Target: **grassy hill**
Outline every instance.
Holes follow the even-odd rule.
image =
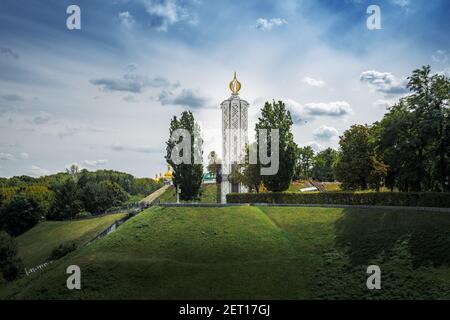
[[[22,259],[26,267],[29,268],[42,263],[46,261],[52,250],[62,244],[70,244],[74,243],[78,246],[87,242],[109,226],[116,220],[121,219],[126,214],[112,214],[99,217],[87,219],[70,221],[47,221],[39,223],[36,227],[16,238],[19,250],[19,255]]]
[[[450,298],[450,236],[450,215],[395,210],[273,207],[177,208],[153,207],[126,222],[115,232],[91,245],[80,249],[59,260],[41,273],[22,279],[0,289],[1,298],[120,299],[182,299],[255,298],[266,299],[353,298]],[[375,292],[365,289],[367,264],[378,264],[382,271],[382,290]],[[70,291],[66,289],[66,267],[72,264],[80,265],[82,275],[82,291]]]

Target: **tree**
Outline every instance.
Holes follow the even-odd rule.
[[[297,148],[296,156],[297,155],[295,170],[295,177],[298,179],[307,179],[311,178],[312,170],[313,167],[314,151],[311,146],[307,146],[303,147]]]
[[[220,158],[218,157],[216,152],[212,150],[208,156],[209,161],[207,169],[210,174],[215,177],[216,185],[216,199],[219,204],[221,201],[221,193],[222,171],[222,167]]]
[[[53,206],[50,210],[48,217],[48,219],[60,220],[74,217],[79,212],[83,211],[83,202],[79,196],[77,182],[73,179],[70,178],[55,186],[55,198]]]
[[[232,166],[232,171],[229,176],[229,180],[237,183],[241,183],[249,189],[249,191],[254,191],[258,193],[262,182],[261,170],[261,166],[259,163],[255,164],[251,164],[249,160],[250,158],[250,152],[258,147],[256,142],[246,147],[246,151],[245,155],[240,164],[236,164]]]
[[[12,197],[2,208],[0,214],[0,228],[13,236],[17,236],[30,229],[37,224],[42,217],[43,213],[38,204],[32,199],[30,199],[20,193]]]
[[[7,233],[4,231],[0,231],[0,272],[4,279],[8,281],[11,281],[19,277],[22,272],[23,268],[23,264],[21,260],[18,256],[17,247],[15,240]]]
[[[216,177],[216,183],[219,174],[221,165],[220,160],[215,151],[213,149],[208,156],[208,164],[207,169],[209,174],[212,176]]]
[[[408,79],[408,87],[413,93],[405,99],[409,110],[413,114],[415,119],[413,127],[417,137],[416,150],[420,163],[417,167],[416,173],[418,182],[413,188],[419,191],[423,189],[437,189],[433,181],[439,182],[441,191],[448,190],[448,184],[446,180],[448,177],[448,163],[450,159],[448,151],[448,143],[445,131],[449,124],[450,88],[450,79],[442,75],[431,75],[431,66],[425,66],[420,69],[414,70],[412,75]]]
[[[53,204],[54,198],[54,194],[47,186],[39,185],[32,185],[27,187],[19,192],[29,199],[33,199],[33,201],[37,203],[44,217],[47,215],[50,209]]]
[[[374,124],[373,129],[376,150],[383,156],[384,160],[389,166],[386,175],[386,186],[392,190],[396,187],[401,191],[409,191],[412,186],[416,186],[420,183],[416,174],[418,170],[417,166],[421,166],[417,151],[416,143],[418,140],[414,134],[414,115],[408,111],[404,100],[391,107],[388,113],[386,113],[381,121]]]
[[[119,184],[109,181],[104,180],[99,183],[93,182],[88,182],[84,188],[80,192],[80,199],[83,204],[83,208],[89,212],[94,213],[100,213],[105,211],[111,207],[117,207],[121,205],[128,199],[128,195]]]
[[[273,175],[263,175],[262,178],[265,187],[270,191],[278,192],[287,190],[289,187],[294,173],[295,159],[297,146],[294,141],[292,131],[292,124],[293,124],[290,112],[286,109],[285,104],[281,101],[275,102],[274,100],[273,103],[266,102],[264,106],[261,110],[261,115],[256,126],[257,141],[259,141],[259,130],[264,129],[268,130],[277,129],[279,130],[279,168],[277,173]],[[267,151],[271,155],[271,143],[269,138]]]
[[[254,191],[258,193],[261,186],[262,181],[261,170],[261,165],[259,164],[254,164],[246,163],[246,164],[243,169],[242,176],[242,184],[244,184],[249,190],[250,191]]]
[[[425,66],[420,69],[414,70],[412,74],[408,79],[408,87],[411,91],[410,95],[402,99],[396,104],[390,108],[381,121],[375,124],[377,141],[377,152],[383,155],[384,160],[389,166],[386,182],[392,190],[396,187],[402,191],[420,191],[424,190],[439,191],[450,191],[450,118],[449,114],[450,88],[450,78],[438,74],[432,75],[430,66]]]
[[[335,181],[334,169],[334,165],[337,159],[338,153],[337,151],[331,148],[327,148],[316,155],[313,160],[312,174],[312,178],[321,181]]]
[[[172,180],[175,187],[180,190],[180,200],[189,200],[198,199],[203,176],[203,163],[198,164],[194,163],[195,157],[195,153],[202,155],[202,140],[196,138],[200,136],[200,127],[196,122],[193,115],[190,111],[184,111],[179,120],[175,115],[171,121],[169,131],[170,136],[168,141],[166,143],[166,161],[170,164],[173,169],[173,175]],[[176,164],[172,158],[172,152],[176,146],[182,142],[183,138],[181,135],[177,141],[172,141],[173,133],[178,129],[185,129],[190,135],[190,163],[186,163]],[[183,150],[181,150],[179,156],[183,157]]]
[[[152,193],[163,186],[163,182],[161,181],[155,181],[154,179],[148,178],[134,178],[133,181],[130,192],[129,193],[133,195],[148,195]]]
[[[358,189],[366,190],[371,183],[371,185],[380,186],[384,177],[383,173],[386,168],[383,164],[381,156],[375,154],[374,148],[371,135],[371,128],[366,125],[353,125],[350,129],[346,130],[340,140],[339,144],[341,149],[337,159],[335,171],[338,179],[342,182],[342,188],[351,190]]]

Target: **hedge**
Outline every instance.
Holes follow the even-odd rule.
[[[390,206],[437,207],[441,207],[450,208],[450,193],[426,192],[331,192],[309,193],[292,193],[288,192],[282,193],[269,193],[232,193],[227,195],[227,203],[259,203],[282,204],[324,204],[347,205],[367,205]]]

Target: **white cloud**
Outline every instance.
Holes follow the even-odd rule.
[[[17,60],[20,57],[19,54],[10,48],[8,47],[0,47],[0,53],[3,54],[8,55],[13,58]]]
[[[118,14],[118,18],[119,18],[121,24],[127,28],[131,28],[134,25],[135,21],[132,15],[127,11],[123,12],[121,12]]]
[[[67,137],[76,135],[76,134],[84,132],[93,133],[97,133],[104,132],[104,130],[99,128],[84,126],[77,127],[73,126],[67,126],[63,128],[59,130],[58,129],[57,136],[62,139]]]
[[[151,146],[139,145],[126,145],[118,143],[116,143],[110,146],[111,150],[119,152],[125,151],[129,151],[141,153],[158,153],[162,151],[162,149],[156,148]]]
[[[52,115],[48,113],[44,112],[40,112],[39,114],[33,117],[30,121],[30,122],[35,124],[37,125],[46,124],[51,121],[52,117]]]
[[[144,5],[146,11],[150,17],[150,24],[158,30],[164,32],[168,30],[169,26],[181,21],[187,21],[195,24],[196,19],[194,15],[189,12],[186,8],[181,5],[179,1],[173,0],[140,0]]]
[[[158,99],[162,105],[176,105],[193,108],[197,108],[204,107],[206,103],[207,99],[199,94],[201,93],[191,89],[183,89],[180,93],[175,95],[171,92],[166,91],[162,91],[159,96]]]
[[[28,153],[24,152],[23,152],[19,154],[20,159],[21,159],[25,160],[30,158],[30,155]]]
[[[128,102],[134,103],[138,103],[139,101],[140,100],[136,99],[136,97],[132,95],[128,95],[122,98],[124,99],[121,100]]]
[[[5,94],[0,97],[6,101],[11,102],[16,102],[25,100],[20,95],[16,94],[15,94]]]
[[[391,106],[395,104],[396,101],[394,100],[384,99],[381,99],[374,101],[372,105],[374,106],[373,107],[380,109],[384,109],[384,110]]]
[[[294,122],[297,123],[304,122],[319,116],[340,117],[348,115],[353,112],[351,107],[349,103],[345,101],[319,102],[301,104],[291,99],[284,100],[287,107],[291,112],[292,117]]]
[[[392,3],[403,8],[409,6],[410,4],[410,0],[391,0]]]
[[[442,63],[443,64],[447,63],[449,59],[449,56],[445,50],[437,50],[432,56],[432,60],[438,63]]]
[[[321,80],[319,80],[309,77],[305,77],[303,80],[303,82],[311,86],[316,87],[323,87],[325,84],[325,82]]]
[[[50,174],[50,171],[48,170],[35,165],[32,165],[29,169],[27,173],[32,176],[38,177],[48,175]]]
[[[93,167],[102,166],[108,163],[108,160],[104,159],[100,159],[98,160],[84,160],[83,162],[85,165]]]
[[[264,31],[269,31],[273,29],[275,27],[279,27],[287,24],[287,22],[285,19],[277,18],[268,19],[264,18],[258,18],[256,21],[256,28],[261,30]]]
[[[6,153],[1,152],[0,155],[0,160],[5,161],[9,161],[14,159],[14,156],[12,154]]]
[[[90,80],[90,84],[101,87],[105,91],[118,91],[136,93],[141,93],[144,89],[148,87],[159,88],[172,86],[173,87],[177,87],[180,85],[177,83],[172,83],[166,79],[162,77],[157,76],[153,78],[135,74],[127,73],[121,78],[111,78],[107,77],[94,79]]]
[[[314,141],[310,141],[303,145],[306,146],[310,146],[316,153],[321,151],[325,149],[326,148],[322,145]]]
[[[377,91],[387,95],[395,95],[407,93],[409,91],[406,87],[406,79],[399,79],[389,72],[379,72],[375,70],[369,70],[361,73],[360,80],[362,83],[366,83],[372,87]]]
[[[324,125],[314,130],[313,134],[315,138],[322,140],[330,140],[337,137],[339,134],[337,130],[335,128],[326,126],[327,125]]]
[[[307,103],[305,106],[306,111],[313,116],[318,116],[322,115],[329,116],[337,116],[337,117],[346,115],[351,114],[352,110],[349,103],[345,101],[333,101],[335,102],[322,103],[324,102],[312,103]]]

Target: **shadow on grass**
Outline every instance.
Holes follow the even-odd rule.
[[[394,210],[381,211],[377,210],[364,210],[346,209],[343,216],[335,224],[337,238],[335,243],[339,249],[346,249],[352,265],[365,265],[372,259],[382,254],[389,255],[399,242],[407,241],[413,267],[450,265],[450,214],[435,212],[437,213]]]
[[[343,216],[335,222],[336,241],[335,247],[323,254],[323,264],[316,276],[316,285],[313,290],[315,297],[323,299],[450,299],[450,214],[442,213],[418,212],[397,210],[359,209],[346,209]],[[367,266],[373,264],[378,265],[381,270],[381,290],[368,290],[366,286],[367,275],[366,270]]]

